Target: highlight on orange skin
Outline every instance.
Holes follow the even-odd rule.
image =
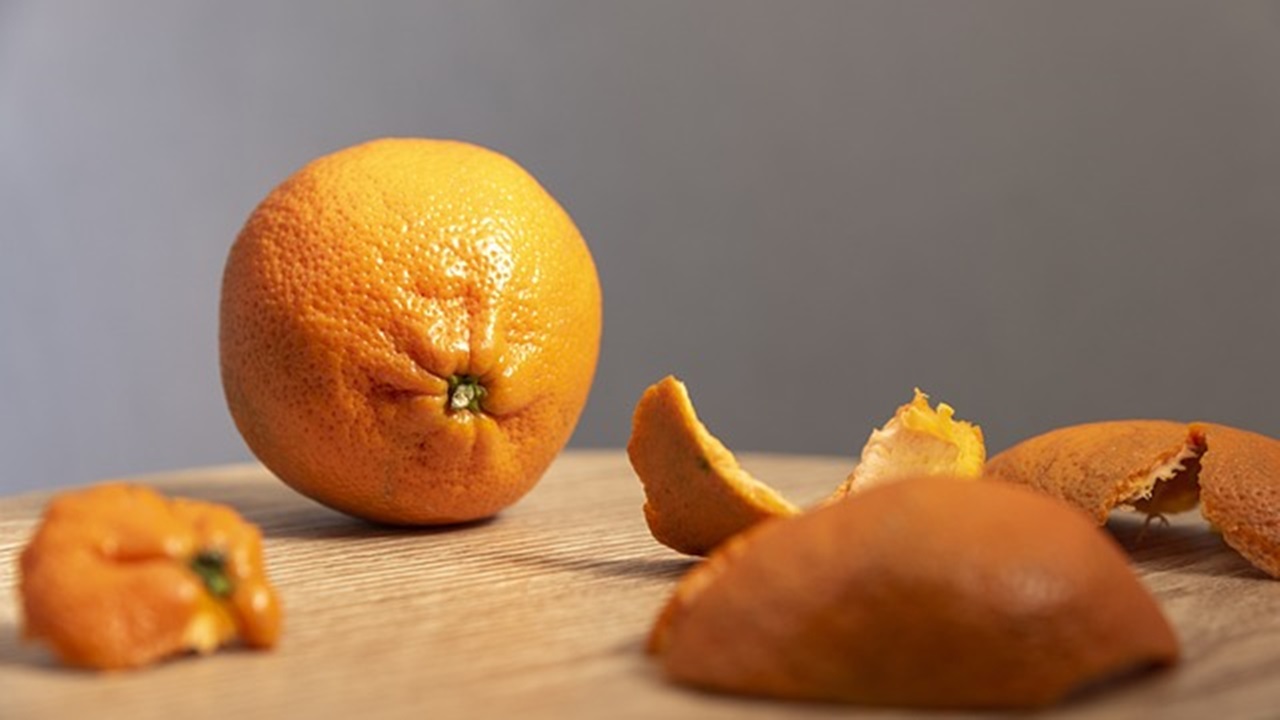
[[[55,495],[20,559],[20,590],[26,639],[46,643],[63,663],[83,668],[116,669],[140,667],[183,652],[209,653],[239,638],[249,648],[270,648],[279,641],[282,614],[278,596],[265,575],[260,531],[226,506],[193,500],[166,498],[146,486],[120,483],[107,483]]]

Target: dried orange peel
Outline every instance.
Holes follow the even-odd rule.
[[[635,411],[627,454],[647,496],[643,512],[651,532],[660,543],[686,554],[705,555],[726,540],[766,519],[795,516],[801,509],[744,470],[730,451],[699,421],[684,383],[669,375],[643,392]],[[926,395],[917,389],[913,401],[899,408],[883,428],[873,432],[852,475],[833,493],[831,500],[909,475],[944,475],[973,478],[981,475],[985,454],[981,430],[975,425],[954,418],[954,410],[944,403],[930,409]]]
[[[183,652],[208,653],[238,638],[251,648],[270,648],[279,641],[282,610],[276,593],[265,576],[260,532],[230,508],[218,504],[163,496],[146,486],[120,483],[107,483],[55,495],[20,559],[20,586],[25,638],[46,642],[63,663],[84,668],[113,669],[140,667]]]
[[[1115,508],[1139,510],[1152,519],[1201,507],[1203,516],[1220,531],[1226,543],[1270,576],[1280,577],[1280,440],[1232,427],[1210,423],[1184,423],[1162,420],[1119,420],[1084,424],[1057,429],[1024,441],[990,459],[986,472],[1000,479],[1025,484],[1082,508],[1101,525]]]

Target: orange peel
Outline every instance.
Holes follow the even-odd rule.
[[[1180,654],[1175,633],[1115,542],[1070,506],[1013,484],[931,476],[901,479],[793,518],[760,525],[724,544],[684,577],[653,627],[648,646],[670,680],[714,691],[780,698],[936,708],[1033,708],[1055,702],[1085,684],[1144,666],[1174,664]]]
[[[651,533],[661,543],[688,555],[705,555],[723,541],[765,519],[796,515],[800,509],[743,469],[734,456],[698,419],[685,385],[671,375],[645,390],[634,412],[632,433],[627,447],[628,457],[643,485],[646,496],[644,514]]]
[[[145,486],[120,483],[107,483],[61,493],[52,498],[40,523],[20,557],[20,590],[26,638],[47,643],[62,662],[83,668],[116,669],[140,667],[183,652],[209,653],[237,639],[252,648],[270,648],[277,643],[281,630],[281,605],[264,572],[261,532],[225,505],[181,498],[167,498]]]
[[[1233,427],[1210,423],[1185,423],[1163,420],[1119,420],[1083,424],[1056,429],[1026,440],[996,455],[987,464],[987,472],[997,478],[1026,485],[1078,506],[1101,525],[1115,508],[1145,512],[1149,519],[1201,507],[1203,516],[1220,531],[1227,544],[1264,572],[1280,579],[1280,440]]]
[[[688,555],[705,555],[726,540],[764,520],[795,516],[800,508],[744,470],[733,455],[699,420],[684,383],[669,375],[645,390],[636,406],[627,454],[646,494],[644,514],[652,535],[661,543]],[[917,389],[911,402],[900,407],[884,427],[873,432],[863,449],[860,462],[827,502],[909,475],[942,475],[971,478],[980,476],[986,454],[980,427],[954,418],[954,410],[943,402],[930,408],[927,395]]]
[[[927,395],[917,388],[912,401],[900,407],[883,427],[872,432],[861,453],[859,463],[833,495],[834,499],[912,475],[947,475],[958,478],[975,479],[981,476],[985,461],[985,445],[981,429],[977,425],[954,418],[955,410],[947,403],[938,403],[936,408],[930,407]]]

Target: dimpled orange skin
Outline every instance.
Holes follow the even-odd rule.
[[[587,398],[596,365],[602,324],[601,291],[591,254],[570,217],[530,174],[502,154],[458,141],[383,138],[312,161],[269,194],[252,214],[230,252],[223,280],[220,326],[221,375],[231,415],[251,450],[275,474],[298,491],[348,514],[390,524],[444,524],[488,517],[511,505],[531,489],[569,438]],[[454,408],[451,381],[473,384],[481,396],[471,407]]]
[[[1139,487],[1150,489],[1150,483],[1144,480],[1152,469],[1176,456],[1186,445],[1188,438],[1187,424],[1172,421],[1142,419],[1095,422],[1059,428],[1025,440],[989,459],[985,469],[989,475],[1028,486],[1077,506],[1091,515],[1098,524],[1104,523],[1111,512]]]
[[[1249,431],[1212,423],[1193,423],[1191,432],[1202,433],[1205,447],[1199,479],[1203,514],[1221,533],[1226,542],[1255,566],[1275,578],[1280,578],[1280,440]]]
[[[51,501],[33,537],[20,556],[20,585],[25,637],[46,642],[64,663],[85,668],[112,669],[139,667],[187,650],[208,652],[238,636],[250,647],[269,648],[279,640],[282,608],[264,572],[260,533],[228,507],[193,500],[167,499],[146,487],[115,482],[58,495]],[[232,590],[226,598],[215,597],[189,563],[199,552],[219,552]]]

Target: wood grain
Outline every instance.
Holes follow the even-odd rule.
[[[404,530],[372,526],[338,515],[293,493],[257,466],[227,466],[139,478],[168,492],[229,503],[264,529],[269,566],[287,609],[283,644],[273,652],[226,651],[207,658],[185,658],[142,671],[102,674],[60,669],[42,649],[19,642],[15,562],[48,496],[38,493],[0,499],[0,585],[7,594],[0,606],[0,718],[123,717],[558,717],[750,718],[755,717],[914,717],[909,713],[744,700],[686,690],[666,683],[641,651],[649,625],[676,580],[693,562],[654,543],[639,511],[644,498],[622,452],[566,453],[529,497],[493,521],[450,529]],[[1079,696],[1043,717],[1265,718],[1280,715],[1280,584],[1255,571],[1195,517],[1140,534],[1141,522],[1118,518],[1110,526],[1173,621],[1184,645],[1185,661],[1175,670],[1120,682]],[[838,484],[850,467],[849,460],[756,455],[743,458],[745,466],[801,503],[816,500]]]

